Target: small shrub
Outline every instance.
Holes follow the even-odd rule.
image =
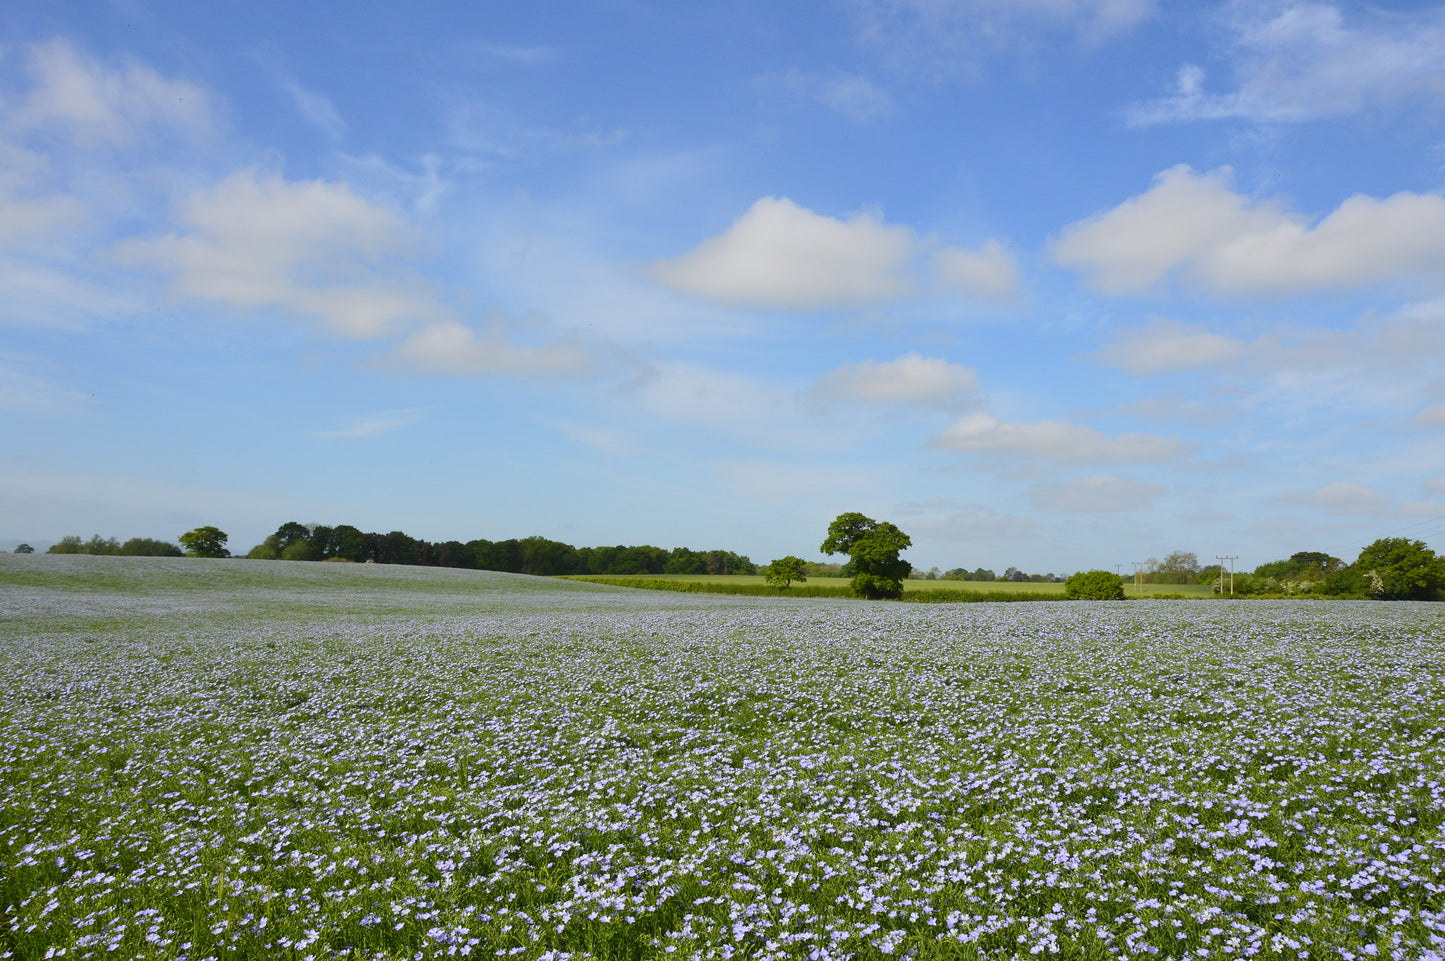
[[[1074,573],[1065,581],[1065,597],[1071,599],[1106,600],[1122,600],[1125,596],[1122,579],[1115,573],[1102,570]]]

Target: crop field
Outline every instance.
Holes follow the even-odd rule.
[[[924,594],[933,592],[1004,593],[1045,597],[1062,597],[1066,586],[1061,583],[1013,582],[998,580],[992,582],[909,579],[902,581],[905,593]],[[574,575],[569,579],[620,584],[634,579],[641,584],[654,581],[680,581],[706,585],[760,587],[767,585],[764,575],[659,574],[655,575]],[[1215,595],[1211,584],[1170,585],[1160,584],[1135,585],[1126,578],[1124,586],[1127,597],[1145,597],[1165,595],[1193,598],[1211,598]],[[811,577],[806,582],[795,584],[794,589],[821,587],[843,593],[847,592],[850,579],[838,577]]]
[[[0,555],[0,957],[153,959],[710,958],[1444,958],[1445,946],[1445,605],[1260,601],[1217,603],[1159,600],[940,605],[658,593],[472,571],[306,563]]]

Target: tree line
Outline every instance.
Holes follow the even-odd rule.
[[[758,568],[748,557],[726,550],[698,551],[683,547],[666,549],[649,545],[580,547],[538,536],[519,539],[428,542],[395,530],[387,533],[365,532],[351,525],[308,525],[288,521],[246,554],[247,558],[274,560],[329,561],[447,567],[547,576],[574,574],[624,575],[629,574],[754,574]]]

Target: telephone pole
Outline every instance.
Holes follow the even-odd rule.
[[[1230,556],[1226,556],[1216,555],[1216,559],[1220,562],[1220,575],[1221,589],[1223,585],[1224,565],[1224,561],[1228,560],[1230,563],[1229,575],[1229,590],[1230,596],[1234,596],[1234,561],[1238,559],[1238,555]]]
[[[1137,587],[1142,587],[1143,581],[1143,568],[1147,562],[1132,562],[1135,569],[1134,584]]]

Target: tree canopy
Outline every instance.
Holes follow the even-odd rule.
[[[179,540],[188,556],[211,558],[222,558],[230,556],[230,552],[225,546],[229,535],[214,526],[202,526],[180,535]]]
[[[764,574],[766,583],[784,588],[789,588],[792,581],[807,582],[807,562],[799,557],[789,555],[773,560],[764,570]]]
[[[1422,541],[1403,538],[1381,538],[1363,549],[1355,565],[1369,595],[1388,600],[1415,599],[1429,599],[1445,586],[1445,559],[1440,558]]]
[[[911,570],[911,564],[900,558],[900,552],[912,545],[911,538],[892,523],[877,521],[855,511],[840,515],[833,521],[820,548],[826,554],[848,553],[853,574],[852,587],[855,595],[873,599],[902,597],[902,582]]]

